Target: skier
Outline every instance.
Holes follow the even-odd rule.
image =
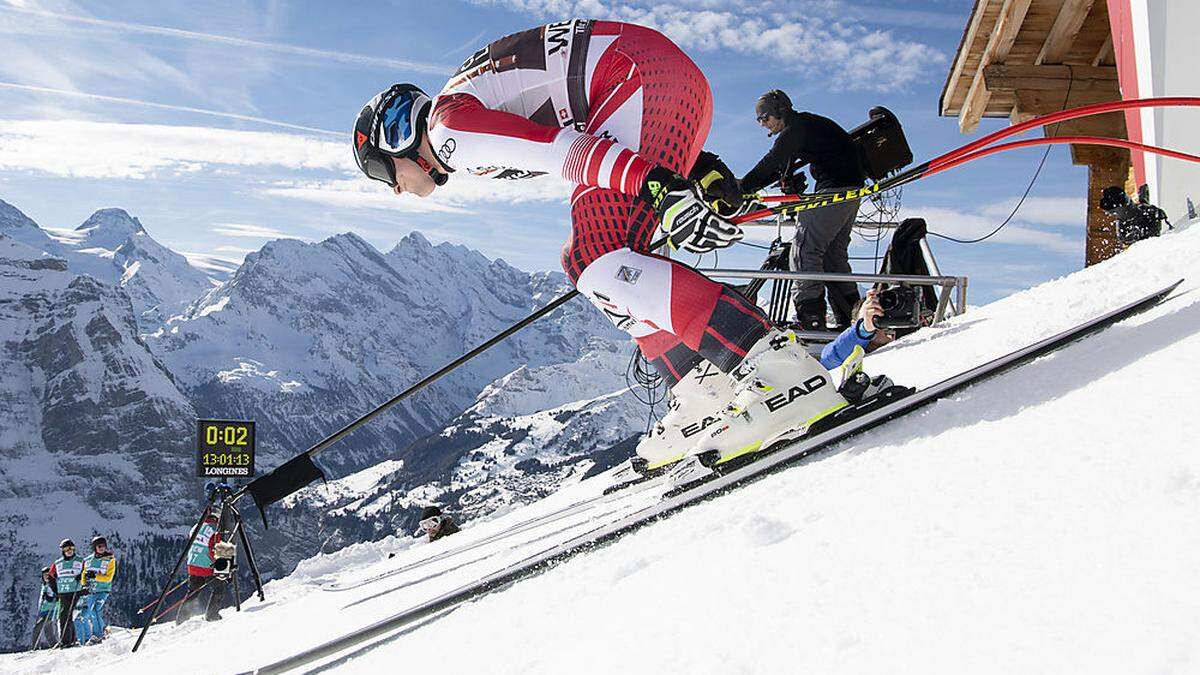
[[[51,565],[49,575],[52,587],[59,600],[58,625],[59,638],[58,647],[70,647],[76,645],[76,631],[78,620],[76,616],[80,596],[87,592],[82,585],[84,566],[83,559],[77,556],[74,542],[69,539],[64,539],[59,543],[62,556]]]
[[[440,508],[435,505],[424,507],[421,513],[419,522],[421,529],[427,537],[430,543],[445,536],[457,533],[461,531],[451,517],[443,514]]]
[[[670,385],[674,405],[653,433],[638,445],[644,468],[660,467],[685,457],[697,439],[682,431],[717,415],[732,402],[739,414],[732,419],[740,445],[722,450],[722,460],[755,449],[759,440],[847,404],[831,384],[829,373],[798,344],[793,334],[774,330],[763,311],[731,288],[708,279],[693,268],[649,251],[657,226],[665,232],[670,248],[702,253],[731,245],[743,237],[741,229],[717,212],[698,180],[728,172],[720,165],[695,167],[711,122],[712,98],[705,76],[681,50],[658,32],[638,25],[604,21],[570,20],[526,30],[493,42],[470,56],[433,100],[413,84],[397,84],[372,98],[358,114],[353,135],[355,159],[366,176],[389,184],[395,193],[428,196],[457,172],[508,180],[557,173],[576,185],[570,200],[572,232],[562,254],[563,267],[578,290],[635,340]],[[816,381],[822,382],[786,415],[761,407],[765,394]],[[726,194],[727,201],[736,209],[741,197]]]
[[[41,572],[41,583],[39,594],[37,619],[33,629],[33,636],[32,649],[38,649],[44,644],[48,646],[54,646],[58,640],[57,629],[55,625],[58,616],[59,602],[54,586],[50,567],[42,567]]]
[[[181,604],[176,617],[176,624],[181,623],[191,617],[203,591],[211,591],[206,607],[205,617],[208,622],[220,620],[219,610],[226,592],[226,579],[214,574],[214,562],[216,555],[216,546],[221,541],[220,520],[220,509],[215,503],[222,498],[216,483],[209,481],[205,486],[205,491],[208,502],[201,522],[189,535],[191,543],[187,558],[188,583],[185,601]]]
[[[108,549],[107,540],[102,536],[96,536],[91,541],[92,554],[84,558],[84,583],[88,591],[81,601],[79,641],[83,644],[91,644],[101,642],[105,636],[105,623],[103,619],[103,610],[110,593],[117,566],[114,554]]]
[[[847,132],[833,120],[807,112],[796,112],[788,96],[780,90],[770,90],[758,99],[755,109],[757,121],[776,138],[771,149],[740,181],[744,192],[756,192],[778,181],[786,192],[803,191],[803,173],[796,173],[804,164],[808,165],[818,191],[839,191],[863,186],[866,177],[860,162],[857,148]],[[848,249],[853,224],[858,212],[859,199],[853,199],[837,205],[800,212],[791,251],[790,267],[792,271],[849,273]],[[801,326],[807,330],[824,330],[826,326],[824,293],[827,285],[838,326],[845,327],[851,323],[852,309],[861,297],[855,282],[800,281],[793,286],[793,300]]]

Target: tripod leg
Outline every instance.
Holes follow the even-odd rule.
[[[240,591],[237,572],[236,557],[235,561],[231,563],[231,568],[230,570],[233,586],[235,601],[235,605],[236,611],[241,612]]]
[[[261,578],[258,568],[255,561],[249,539],[245,532],[245,528],[239,528],[239,533],[245,552],[247,561],[249,565],[256,587],[257,592],[260,602],[265,600]],[[231,506],[236,518],[241,522],[241,514],[236,508]]]

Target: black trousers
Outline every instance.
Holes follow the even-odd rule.
[[[852,271],[848,254],[852,228],[858,212],[859,200],[850,200],[840,204],[800,212],[789,261],[791,271],[848,273]],[[841,282],[799,281],[792,285],[792,297],[800,315],[808,312],[801,308],[819,307],[820,316],[824,316],[824,292],[827,287],[839,323],[847,319],[853,304],[857,302],[859,294],[857,284],[848,281]],[[830,190],[850,189],[838,187]]]
[[[57,637],[58,631],[54,620],[52,614],[47,614],[38,618],[33,628],[33,636],[32,649],[38,649],[42,644],[53,648],[57,643]]]
[[[59,593],[60,606],[58,623],[59,629],[59,645],[64,647],[75,644],[76,640],[73,617],[78,600],[82,594],[78,592],[70,592],[68,593]]]
[[[205,616],[207,620],[213,620],[219,618],[218,613],[225,598],[227,582],[218,579],[214,576],[203,576],[189,575],[187,593],[189,599],[181,605],[176,619],[177,623],[183,622],[198,613],[198,609],[204,601],[204,596],[208,594],[207,601],[205,605]]]

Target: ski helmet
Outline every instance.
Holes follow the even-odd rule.
[[[68,547],[75,548],[74,542],[71,539],[67,538],[60,541],[60,545],[59,546],[60,550]]]
[[[435,505],[424,507],[420,515],[420,520],[424,520],[431,517],[443,515],[441,509]]]
[[[448,178],[417,153],[426,133],[432,101],[420,88],[411,84],[396,84],[371,99],[361,110],[356,120],[353,138],[356,164],[369,177],[395,187],[396,183],[395,168],[391,158],[411,158],[441,186]]]
[[[51,568],[49,567],[43,567],[40,572],[41,576],[45,576],[51,572]]]
[[[98,546],[102,544],[107,548],[108,544],[106,538],[103,536],[96,536],[92,538],[90,544],[92,549],[95,550]]]
[[[214,481],[207,481],[204,486],[204,491],[206,499],[210,501],[213,499],[217,491],[217,483]]]
[[[760,122],[764,121],[767,117],[775,117],[779,119],[784,119],[786,112],[792,109],[793,105],[787,94],[782,91],[777,89],[773,89],[760,96],[756,103],[755,109],[756,119]]]

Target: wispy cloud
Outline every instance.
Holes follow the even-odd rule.
[[[223,245],[215,247],[214,251],[225,253],[230,253],[244,255],[259,250],[257,249]]]
[[[984,205],[975,210],[965,210],[954,208],[931,206],[904,206],[904,217],[921,217],[926,219],[930,231],[960,239],[973,239],[984,235],[996,228],[1011,209],[1011,204],[1005,212],[1004,203]],[[1078,255],[1082,249],[1083,235],[1085,224],[1083,220],[1078,221],[1078,232],[1076,236],[1069,236],[1057,231],[1046,231],[1037,227],[1038,223],[1025,219],[1021,214],[992,237],[976,246],[985,246],[989,243],[1031,246],[1037,249],[1059,254]],[[990,215],[1004,211],[999,217]]]
[[[270,166],[309,170],[316,169],[346,172],[356,171],[347,145],[295,134],[219,129],[207,127],[131,124],[74,120],[0,120],[0,169],[36,171],[66,177],[145,179],[159,172],[170,171],[184,173],[199,171],[207,165]]]
[[[1051,225],[1067,227],[1080,227],[1086,222],[1087,212],[1087,203],[1084,197],[1028,197],[1020,207],[1016,219],[1026,222],[1042,225]],[[1017,205],[1019,199],[1015,197],[1009,200],[987,205],[980,211],[983,215],[994,217],[999,221],[1008,216]]]
[[[385,185],[362,177],[352,159],[349,144],[282,132],[248,131],[206,127],[116,123],[79,120],[0,120],[0,171],[33,171],[57,176],[77,178],[145,180],[158,177],[177,179],[181,175],[211,173],[214,168],[235,171],[265,168],[271,175],[264,176],[262,171],[247,174],[247,186],[257,194],[326,204],[331,206],[379,209],[417,213],[465,213],[475,204],[511,204],[548,201],[563,202],[569,197],[571,186],[560,178],[546,177],[521,182],[490,180],[463,174],[456,175],[430,198],[395,197]],[[233,236],[284,236],[265,229]]]
[[[272,239],[293,236],[278,229],[258,225],[234,223],[219,223],[210,228],[212,232],[226,236],[249,238]],[[241,251],[241,249],[229,247],[223,247],[218,250],[229,248],[234,251]]]
[[[922,77],[929,69],[946,61],[946,55],[925,44],[895,36],[891,31],[871,30],[852,17],[836,14],[837,3],[768,2],[755,4],[698,2],[668,3],[611,3],[600,0],[473,0],[478,4],[497,5],[528,11],[544,19],[572,16],[586,16],[637,23],[657,28],[683,48],[708,51],[725,50],[767,58],[787,69],[820,74],[835,85],[849,89],[885,91],[904,87]]]
[[[346,52],[319,49],[279,43],[259,41],[167,27],[107,20],[73,14],[67,14],[26,7],[0,5],[0,10],[19,13],[39,18],[70,22],[118,31],[163,36],[214,43],[230,46],[256,49],[353,65],[395,69],[402,69],[431,74],[448,74],[453,70],[452,66],[384,57],[370,56]]]
[[[331,136],[346,136],[346,132],[341,132],[293,124],[276,120],[228,112],[205,109],[179,105],[165,104],[142,100],[110,96],[65,89],[29,85],[0,81],[0,88],[19,90],[37,93],[72,97],[104,102],[111,102],[158,109],[207,115],[229,119],[249,122]]]
[[[225,275],[234,271],[243,263],[244,255],[234,257],[213,255],[215,254],[190,251],[178,251],[188,262],[192,266],[209,274]]]
[[[398,197],[380,182],[356,178],[288,183],[282,182],[264,190],[268,194],[311,201],[339,207],[352,206],[413,212],[468,213],[471,206],[482,204],[514,204],[538,202],[564,202],[570,197],[571,185],[564,180],[552,177],[542,177],[525,181],[490,180],[463,174],[453,176],[447,184],[438,188],[431,197],[423,199],[407,194]]]
[[[488,34],[488,30],[484,29],[459,45],[452,48],[444,52],[443,56],[448,57],[460,54],[468,50],[474,50],[486,44],[485,39]]]

